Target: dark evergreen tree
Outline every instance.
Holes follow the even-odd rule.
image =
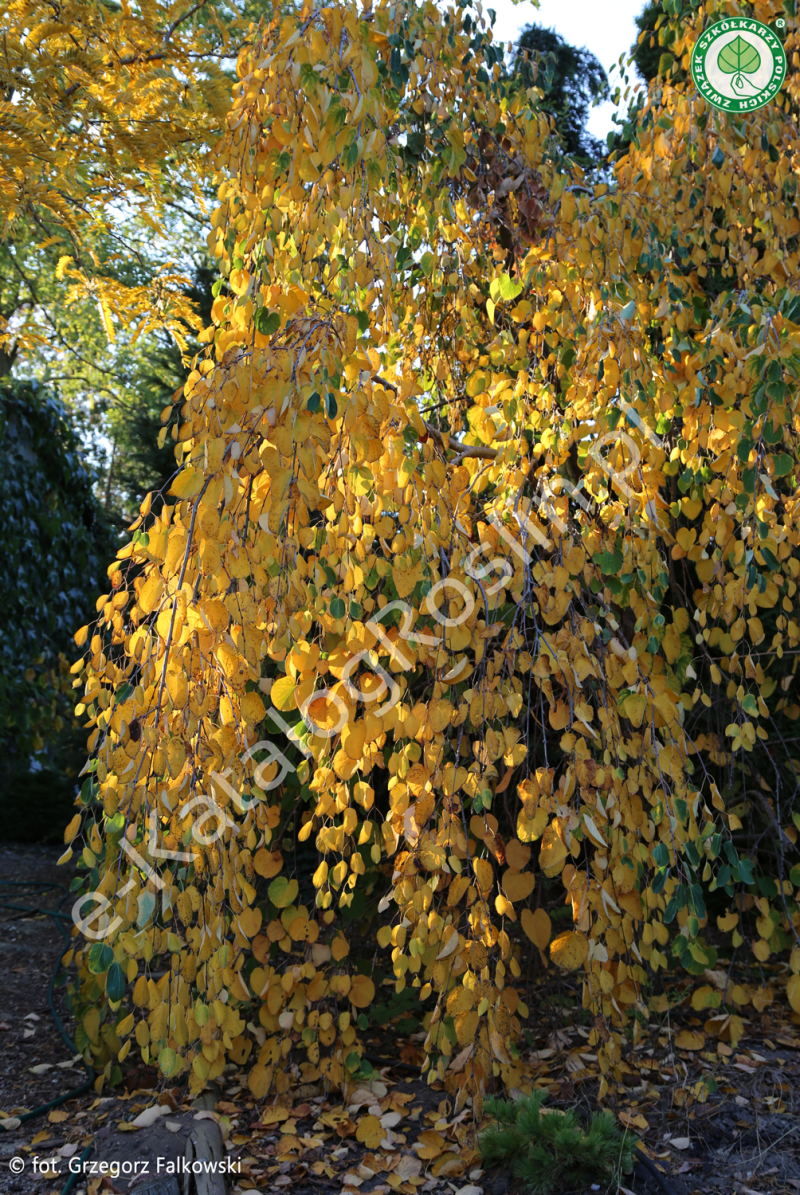
[[[116,503],[125,514],[132,516],[147,493],[167,488],[176,470],[173,441],[170,434],[159,447],[159,435],[164,425],[161,420],[162,411],[170,405],[174,393],[184,382],[189,371],[183,361],[184,355],[172,337],[161,332],[156,351],[144,361],[131,382],[132,396],[115,416],[114,462],[111,477]],[[201,261],[193,270],[194,284],[188,293],[206,327],[211,323],[212,288],[217,275],[216,267]],[[188,328],[186,334],[192,353],[198,349]],[[178,418],[178,406],[168,425]]]
[[[664,49],[660,45],[657,27],[658,19],[664,16],[662,6],[657,0],[651,0],[635,19],[639,37],[635,46],[631,48],[636,68],[642,79],[649,83],[659,74],[659,62]]]
[[[564,153],[587,165],[599,162],[606,152],[603,143],[587,132],[585,128],[591,103],[596,99],[605,99],[609,92],[608,80],[604,69],[595,56],[586,50],[573,47],[554,31],[537,26],[529,26],[521,34],[517,43],[513,63],[514,74],[524,87],[537,86],[543,90],[542,109],[555,118],[557,136]]]

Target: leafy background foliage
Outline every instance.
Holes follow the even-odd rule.
[[[116,545],[111,526],[93,492],[93,476],[81,457],[79,443],[66,409],[34,383],[14,383],[7,378],[0,383],[0,497],[3,569],[0,579],[0,614],[3,646],[0,673],[0,707],[3,765],[3,835],[14,840],[61,839],[60,824],[74,795],[77,774],[85,760],[84,736],[74,716],[69,677],[75,616],[91,616],[105,563]],[[46,748],[36,771],[30,772],[30,755]]]

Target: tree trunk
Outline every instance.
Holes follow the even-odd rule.
[[[10,374],[12,368],[17,356],[18,348],[15,343],[10,350],[0,347],[0,378],[4,377]]]

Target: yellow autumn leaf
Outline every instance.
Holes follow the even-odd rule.
[[[544,909],[538,908],[535,910],[523,909],[520,915],[520,922],[524,931],[539,949],[545,950],[549,943],[552,930],[550,917]]]
[[[385,1135],[385,1132],[378,1117],[370,1114],[363,1117],[359,1120],[355,1138],[369,1149],[373,1150],[378,1148]]]
[[[80,828],[82,820],[82,813],[76,813],[67,826],[64,831],[64,841],[67,845],[74,840]]]
[[[257,692],[251,691],[244,696],[240,704],[240,708],[243,719],[250,725],[255,725],[262,721],[266,713],[266,709],[263,701]]]
[[[531,847],[523,845],[516,839],[511,839],[506,845],[506,861],[511,868],[521,871],[528,865],[531,855]]]
[[[476,883],[482,893],[486,894],[491,890],[494,880],[494,873],[491,863],[485,859],[474,859],[472,865]]]
[[[683,1029],[675,1036],[675,1046],[679,1049],[683,1049],[694,1052],[703,1049],[705,1045],[706,1039],[705,1034],[687,1029]]]
[[[792,974],[787,981],[786,990],[788,1000],[792,1008],[795,1013],[800,1013],[800,975]]]
[[[535,876],[530,872],[522,873],[509,869],[503,873],[502,882],[503,891],[510,901],[515,902],[525,900],[532,892],[536,883]]]
[[[294,695],[296,685],[294,680],[290,675],[279,679],[274,682],[270,691],[270,699],[273,705],[279,710],[284,711],[295,708]]]
[[[363,1009],[368,1007],[373,1001],[375,994],[375,983],[366,975],[358,974],[353,977],[349,994],[349,1000],[355,1007]]]
[[[647,706],[647,698],[645,694],[629,694],[621,706],[621,710],[624,716],[636,727],[641,727]]]
[[[717,916],[717,925],[720,931],[725,932],[730,932],[738,925],[739,919],[739,913],[734,911],[722,916]]]
[[[171,485],[170,492],[181,500],[195,497],[203,487],[204,477],[202,470],[187,468],[180,472]]]
[[[248,938],[254,938],[259,931],[262,921],[262,915],[260,909],[249,907],[242,911],[237,920],[241,932]]]
[[[577,970],[583,966],[588,956],[589,944],[586,935],[579,931],[568,931],[555,938],[550,944],[550,952],[553,962],[563,969],[572,971]]]
[[[279,874],[283,866],[283,857],[280,850],[269,851],[262,846],[256,853],[253,859],[253,865],[257,873],[264,878],[270,879]]]
[[[342,735],[342,745],[347,755],[351,760],[356,761],[360,759],[362,755],[365,739],[365,725],[363,720],[355,723],[349,723],[343,728]]]
[[[554,824],[549,824],[544,832],[539,857],[541,867],[545,874],[550,877],[559,874],[567,857],[567,849]]]

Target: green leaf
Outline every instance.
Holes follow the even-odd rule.
[[[699,964],[704,967],[709,966],[709,959],[707,953],[699,943],[694,942],[689,944],[689,951],[693,959]]]
[[[278,908],[285,908],[292,904],[298,894],[299,888],[297,881],[293,879],[289,880],[286,876],[278,876],[269,884],[268,893],[270,901]]]
[[[756,47],[739,35],[723,47],[717,59],[718,67],[723,73],[737,76],[743,73],[752,74],[759,70],[761,59]],[[732,85],[736,86],[735,78]]]
[[[793,467],[793,460],[790,455],[783,453],[773,457],[774,472],[776,477],[784,476],[790,473]]]
[[[593,560],[600,568],[602,575],[611,575],[620,571],[624,561],[622,554],[616,551],[611,552],[606,551],[594,555]]]
[[[742,882],[749,885],[753,883],[754,879],[754,865],[752,861],[748,859],[740,858],[738,864],[738,869]]]
[[[666,868],[661,868],[656,874],[651,887],[654,895],[660,895],[666,886],[666,882],[669,876],[669,870]]]
[[[694,843],[690,841],[686,841],[683,845],[683,852],[693,867],[696,868],[699,866],[700,859],[698,850]]]
[[[330,392],[326,392],[325,402],[326,414],[329,419],[335,419],[338,413],[338,407],[335,396]]]
[[[723,152],[719,146],[717,146],[711,159],[712,163],[716,168],[720,168],[724,164],[725,156]]]
[[[761,544],[760,550],[765,563],[772,571],[777,571],[781,568],[779,562],[771,550]]]
[[[310,88],[315,90],[319,80],[318,76],[311,63],[305,63],[301,65],[300,72],[301,81],[304,88]]]
[[[359,332],[363,334],[367,331],[370,325],[370,317],[368,312],[364,311],[358,311],[357,317]]]
[[[96,943],[89,949],[88,962],[89,971],[94,974],[101,974],[108,970],[114,961],[114,955],[112,949],[107,945],[103,943]]]
[[[653,852],[653,858],[659,867],[668,867],[670,860],[669,850],[665,843],[659,841]]]
[[[659,63],[658,72],[660,76],[665,77],[669,75],[675,60],[672,54],[668,53],[662,53],[659,59]]]
[[[493,279],[490,285],[490,295],[495,304],[501,300],[505,302],[511,301],[519,295],[523,288],[521,283],[513,280],[506,274],[503,274],[499,277]]]
[[[123,999],[126,987],[126,982],[124,973],[121,966],[118,962],[114,961],[109,968],[106,983],[106,994],[109,1000],[118,1003]]]
[[[331,599],[330,606],[330,612],[332,617],[338,619],[344,618],[346,614],[346,606],[344,600],[339,597],[335,597]]]
[[[635,300],[632,300],[622,308],[619,314],[621,319],[628,320],[634,315],[636,308]]]
[[[255,318],[255,328],[258,333],[267,336],[274,334],[280,327],[281,322],[279,313],[275,312],[270,313],[265,307],[260,307],[256,313]]]
[[[164,1075],[169,1077],[175,1073],[178,1065],[177,1053],[173,1049],[166,1047],[159,1052],[158,1059],[159,1067]]]
[[[138,914],[136,924],[140,929],[145,927],[148,923],[152,915],[155,908],[155,894],[145,890],[138,895]]]
[[[742,463],[746,464],[753,447],[752,441],[748,439],[741,439],[737,446],[737,456]]]
[[[307,408],[310,412],[315,413],[320,410],[321,402],[321,397],[318,391],[314,391],[309,397],[307,401]]]

